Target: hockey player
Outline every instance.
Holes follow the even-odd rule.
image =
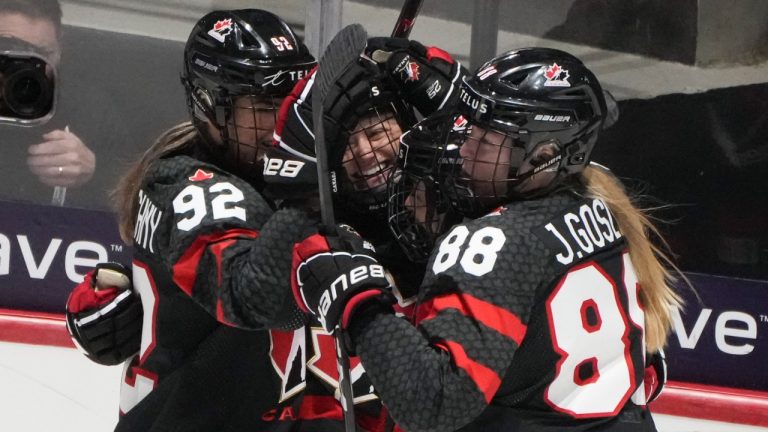
[[[332,199],[337,219],[352,226],[375,245],[378,254],[399,281],[403,291],[413,291],[421,281],[424,263],[407,260],[387,226],[387,209],[389,198],[387,181],[394,172],[399,153],[401,135],[415,124],[417,117],[428,115],[445,106],[452,106],[458,98],[458,84],[467,71],[446,52],[436,47],[427,47],[416,41],[396,38],[375,37],[369,39],[365,51],[358,61],[352,62],[335,82],[325,100],[330,101],[324,114],[326,142],[328,148],[330,175],[335,185]],[[264,175],[267,186],[266,191],[277,199],[288,199],[288,205],[295,205],[297,199],[311,202],[309,206],[317,211],[317,184],[312,113],[314,74],[297,86],[281,107],[280,120],[275,132],[275,148],[267,152]]]
[[[96,362],[114,364],[128,359],[121,389],[119,431],[324,431],[343,430],[340,404],[324,386],[307,378],[306,366],[313,359],[315,368],[325,372],[333,351],[321,352],[305,332],[303,317],[285,291],[290,280],[291,246],[302,237],[306,218],[296,210],[273,211],[273,204],[261,195],[262,151],[271,141],[278,106],[296,82],[309,72],[316,62],[289,26],[274,14],[260,10],[213,11],[197,22],[185,47],[182,79],[192,120],[166,131],[128,172],[116,191],[122,236],[135,247],[131,281],[143,307],[143,320],[137,329],[137,299],[119,268],[101,266],[71,293],[67,308],[68,324],[74,339]]]
[[[350,348],[359,355],[380,397],[399,425],[409,432],[462,430],[469,431],[655,431],[644,389],[645,351],[655,353],[664,345],[671,321],[669,309],[680,302],[670,285],[673,276],[664,264],[672,264],[647,236],[658,234],[646,215],[634,206],[619,181],[603,168],[589,163],[607,109],[598,80],[580,60],[562,51],[538,48],[512,51],[490,60],[464,81],[455,112],[430,118],[421,125],[434,152],[432,172],[452,207],[470,219],[443,234],[432,252],[419,296],[415,325],[393,316],[394,300],[386,271],[358,234],[341,225],[325,236],[314,235],[295,246],[294,292],[298,303],[331,329],[339,323],[348,331]]]

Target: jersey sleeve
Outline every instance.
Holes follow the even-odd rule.
[[[422,289],[423,300],[417,308],[416,327],[387,313],[364,319],[353,330],[354,342],[373,383],[396,422],[407,431],[455,430],[467,424],[481,413],[494,397],[517,349],[526,336],[527,324],[538,287],[543,278],[542,254],[534,253],[539,244],[531,235],[519,234],[508,218],[491,216],[456,226],[440,240],[430,260]]]
[[[301,239],[310,221],[298,210],[273,211],[270,205],[250,184],[215,167],[190,158],[181,156],[159,162],[140,193],[140,204],[135,241],[136,245],[162,262],[174,284],[223,324],[250,329],[269,328],[297,328],[303,324],[301,312],[295,307],[290,290],[291,251],[293,243]],[[156,232],[151,229],[157,224]]]

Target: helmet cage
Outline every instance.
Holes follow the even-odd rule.
[[[338,161],[332,169],[332,174],[336,179],[334,192],[340,196],[333,201],[339,204],[343,211],[360,214],[367,217],[373,216],[385,223],[388,197],[387,183],[395,171],[401,134],[414,123],[409,116],[410,112],[405,105],[393,98],[375,100],[366,108],[359,110],[352,116],[355,125],[346,128],[340,135],[347,142],[331,158]]]
[[[451,213],[448,203],[437,184],[434,174],[435,159],[438,153],[433,147],[427,151],[417,145],[410,146],[401,140],[397,170],[388,184],[388,224],[396,240],[409,260],[416,263],[427,261],[437,238],[458,221],[455,213]]]

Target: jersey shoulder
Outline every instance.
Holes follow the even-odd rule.
[[[213,165],[188,156],[175,156],[158,160],[149,167],[139,192],[137,218],[134,239],[135,246],[153,253],[165,253],[182,248],[201,236],[233,230],[257,231],[273,213],[272,205],[247,182]]]
[[[614,245],[619,240],[603,201],[583,197],[570,191],[562,191],[540,199],[514,202],[499,208],[485,216],[456,225],[438,240],[427,267],[424,285],[436,295],[446,289],[455,289],[512,310],[525,320],[530,306],[535,302],[536,295],[575,263]]]
[[[543,259],[544,253],[540,243],[523,228],[529,215],[522,213],[516,215],[501,211],[454,226],[444,236],[439,239],[428,264],[424,282],[424,297],[428,298],[452,291],[510,311],[526,323],[538,288],[544,278]]]

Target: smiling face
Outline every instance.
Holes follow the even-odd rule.
[[[402,130],[391,113],[381,112],[362,118],[349,136],[348,144],[342,158],[342,165],[355,191],[374,190],[386,185],[387,179],[392,172],[395,164]]]

